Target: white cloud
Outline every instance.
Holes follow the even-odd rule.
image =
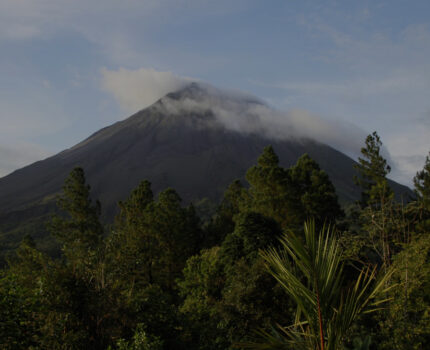
[[[411,173],[415,163],[410,162],[428,147],[430,115],[420,122],[417,117],[429,110],[430,72],[430,32],[428,23],[417,23],[400,28],[401,24],[417,20],[412,17],[394,23],[378,9],[380,4],[357,5],[358,10],[351,11],[349,5],[343,8],[337,2],[308,6],[298,24],[307,30],[302,32],[305,45],[297,47],[299,53],[310,55],[318,67],[306,67],[306,61],[296,71],[305,71],[309,68],[310,75],[287,81],[288,77],[283,78],[287,83],[274,84],[283,88],[290,107],[299,108],[287,114],[305,135],[317,133],[323,139],[329,139],[338,144],[350,144],[345,129],[347,124],[334,121],[320,123],[317,114],[350,121],[371,132],[377,129],[406,179]],[[193,23],[192,18],[204,23],[203,17],[227,13],[248,5],[249,1],[154,0],[107,0],[101,1],[73,0],[0,0],[0,44],[27,40],[32,43],[34,38],[56,38],[78,34],[80,41],[83,37],[94,51],[103,57],[102,65],[133,68],[144,66],[152,66],[158,69],[184,70],[184,63],[200,76],[208,76],[230,66],[240,71],[242,62],[236,57],[220,52],[221,60],[214,51],[202,58],[203,54],[187,44],[190,50],[179,49],[173,45],[164,45],[157,35],[159,28],[183,28],[183,24]],[[16,134],[20,137],[30,136],[34,133],[47,134],[67,125],[58,96],[39,99],[40,80],[30,89],[23,91],[27,82],[19,86],[20,96],[2,96],[0,118],[2,129],[0,137]],[[112,94],[126,112],[134,112],[180,86],[180,78],[169,72],[162,73],[149,70],[128,70],[123,68],[115,71],[107,69],[102,71],[102,87]],[[247,128],[227,115],[225,120],[232,123],[231,127]],[[46,80],[43,84],[46,90],[56,82]],[[277,53],[275,45],[268,40],[266,45]],[[77,86],[82,82],[77,78],[71,82]],[[277,71],[280,67],[272,66],[268,71]],[[184,43],[178,35],[178,46]],[[415,129],[408,128],[409,124],[416,125]],[[18,86],[14,77],[12,85]],[[221,118],[225,111],[219,110]],[[296,51],[293,45],[289,50]],[[281,118],[279,123],[286,122]]]
[[[101,69],[102,76],[101,84],[103,89],[112,95],[124,111],[129,113],[133,113],[150,105],[168,93],[179,89],[185,85],[191,79],[183,77],[180,77],[170,72],[160,72],[153,69],[147,69],[143,68],[136,70],[130,70],[123,68],[116,70],[109,70],[105,68]]]
[[[304,110],[295,109],[288,112],[276,110],[261,102],[258,98],[242,93],[220,90],[210,86],[199,84],[202,88],[207,90],[207,94],[189,97],[179,100],[163,99],[160,107],[166,113],[187,114],[191,112],[204,113],[209,111],[213,113],[217,121],[227,129],[248,134],[257,133],[272,139],[291,140],[313,139],[331,146],[351,156],[357,156],[366,134],[363,130],[351,123],[337,120],[328,120]]]
[[[351,123],[338,120],[328,120],[304,110],[296,109],[286,112],[273,109],[254,96],[238,91],[221,90],[204,83],[199,82],[200,88],[207,90],[205,94],[180,100],[164,99],[162,104],[163,112],[180,114],[192,112],[203,113],[207,111],[213,112],[218,121],[227,129],[245,133],[261,133],[269,138],[282,139],[294,139],[298,140],[308,138],[320,141],[353,156],[357,155],[366,135],[364,131]],[[160,72],[150,69],[127,70],[121,67],[119,70],[113,71],[102,69],[102,88],[113,96],[125,112],[133,113],[150,105],[170,92],[181,89],[191,82],[191,78],[181,77],[169,72]]]

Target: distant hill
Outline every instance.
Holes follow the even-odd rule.
[[[282,166],[287,167],[292,166],[302,154],[307,153],[327,172],[336,189],[342,203],[358,200],[361,191],[353,184],[354,160],[329,146],[310,139],[293,139],[287,140],[273,139],[256,132],[243,132],[228,128],[221,122],[212,106],[222,102],[225,109],[235,105],[233,112],[238,114],[238,107],[260,106],[263,102],[247,96],[224,95],[199,84],[193,83],[183,89],[167,95],[149,107],[124,120],[102,129],[75,146],[49,158],[18,170],[0,179],[0,250],[14,247],[25,233],[31,233],[48,251],[50,243],[41,225],[55,209],[55,196],[60,193],[65,179],[75,166],[84,167],[94,198],[101,200],[104,219],[108,222],[112,220],[119,200],[125,199],[141,180],[146,179],[152,182],[154,193],[170,186],[174,188],[186,202],[196,201],[206,197],[217,202],[226,188],[235,178],[243,178],[247,169],[254,164],[265,146],[271,144],[278,155]],[[411,192],[407,187],[390,181],[390,185],[398,195]],[[258,115],[244,115],[245,124],[258,122]],[[207,100],[214,103],[208,105]]]

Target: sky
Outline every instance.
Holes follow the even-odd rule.
[[[314,116],[315,120],[324,120],[340,134],[349,128],[334,125],[352,126],[366,135],[376,130],[381,137],[393,170],[391,178],[411,186],[413,175],[424,166],[430,147],[430,2],[414,0],[363,1],[249,0],[121,0],[0,0],[0,177],[16,169],[69,148],[99,129],[120,120],[149,105],[169,91],[180,87],[183,82],[197,79],[221,88],[245,92],[258,96],[278,111],[299,119]]]

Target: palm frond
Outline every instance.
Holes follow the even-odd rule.
[[[286,292],[297,304],[297,311],[295,323],[289,327],[282,327],[272,328],[271,332],[259,331],[259,337],[265,341],[242,344],[242,347],[256,349],[315,349],[336,350],[342,348],[342,342],[351,326],[360,314],[377,311],[387,299],[376,300],[377,296],[387,292],[393,286],[388,286],[388,282],[393,272],[392,269],[377,279],[377,269],[368,267],[362,269],[357,279],[351,288],[344,290],[343,285],[344,278],[343,270],[344,266],[340,246],[333,229],[325,226],[316,234],[314,221],[305,223],[303,239],[290,231],[280,239],[282,249],[279,251],[273,248],[260,252],[269,271],[280,284]]]

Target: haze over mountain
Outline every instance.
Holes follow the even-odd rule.
[[[78,144],[54,156],[18,170],[0,179],[0,230],[18,239],[25,233],[27,228],[38,222],[55,208],[55,196],[60,193],[65,179],[75,166],[84,167],[94,198],[101,200],[103,217],[108,221],[112,220],[118,201],[126,198],[130,192],[143,178],[151,181],[155,193],[167,187],[173,187],[186,202],[197,201],[206,197],[214,201],[219,200],[227,186],[236,178],[243,178],[247,169],[254,164],[265,146],[272,144],[284,167],[292,166],[302,154],[307,153],[326,171],[336,188],[341,201],[348,202],[359,198],[360,191],[353,183],[353,160],[344,154],[322,142],[330,140],[331,144],[346,146],[346,151],[353,151],[358,134],[341,125],[331,125],[298,111],[285,116],[272,109],[257,98],[239,93],[228,93],[200,83],[189,83],[178,91],[168,94],[149,107],[124,120],[100,130]],[[391,182],[396,193],[407,192],[407,187]]]

